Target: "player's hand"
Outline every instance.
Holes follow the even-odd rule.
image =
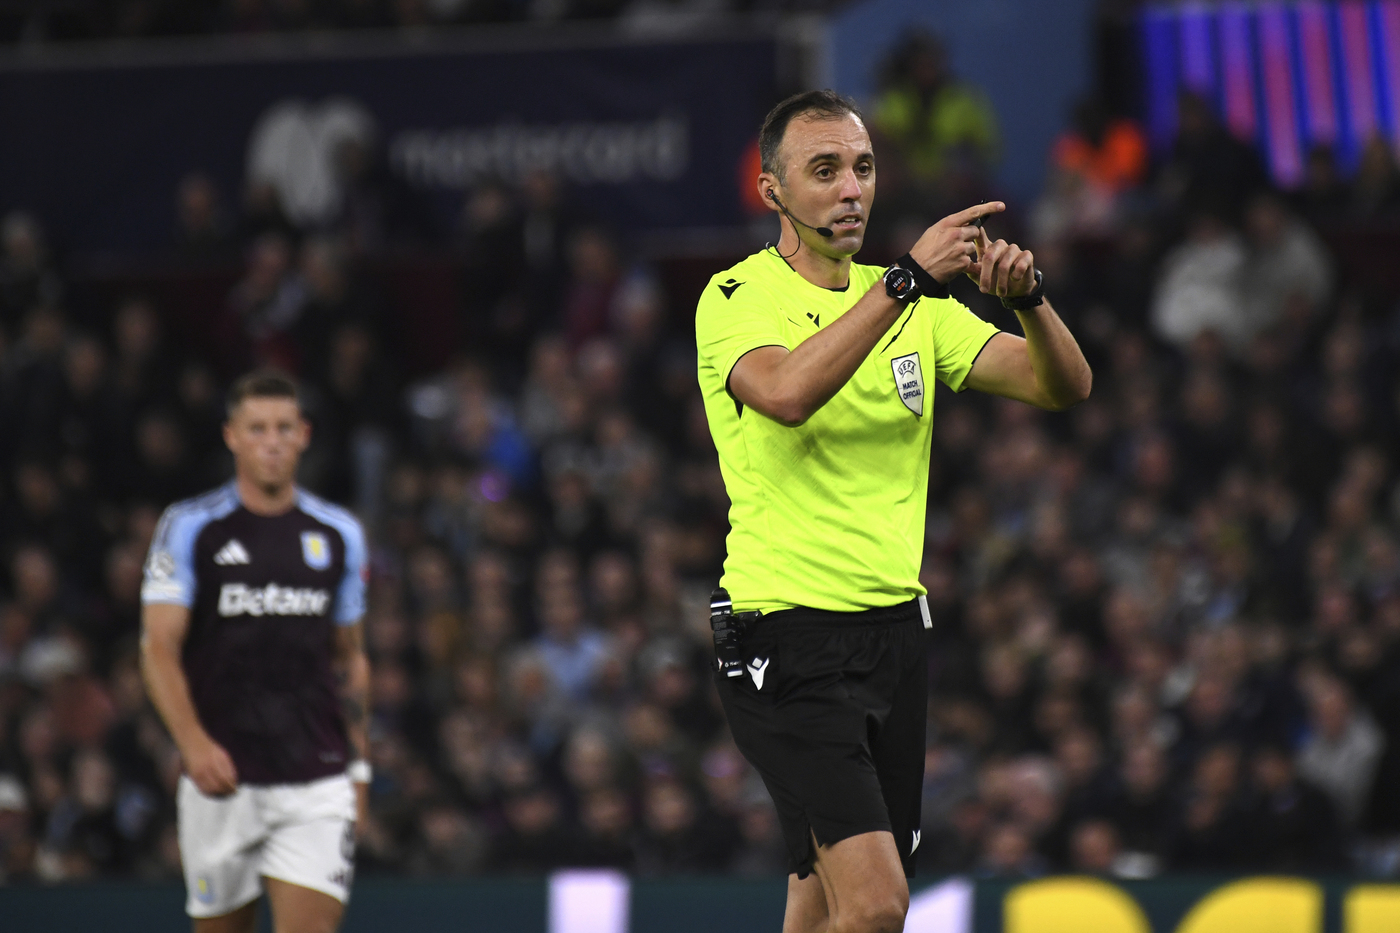
[[[1030,293],[1035,289],[1034,258],[1031,252],[1002,240],[991,242],[985,231],[979,229],[976,241],[977,259],[966,271],[969,278],[976,282],[983,293],[1003,297],[1019,297]]]
[[[910,251],[911,257],[940,283],[946,285],[959,275],[968,271],[977,259],[976,242],[981,232],[980,228],[973,226],[973,222],[979,218],[1005,210],[1005,203],[997,201],[977,205],[944,218],[928,228]]]
[[[369,783],[356,782],[353,784],[356,800],[355,838],[357,842],[363,838],[369,827]]]
[[[205,736],[193,743],[191,748],[181,749],[186,772],[201,792],[207,796],[226,796],[236,792],[238,779],[236,768],[226,750],[211,738]]]

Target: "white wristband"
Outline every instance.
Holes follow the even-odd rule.
[[[353,783],[362,784],[367,784],[372,782],[372,771],[370,763],[366,760],[362,759],[358,759],[351,762],[348,766],[346,772],[347,775]]]

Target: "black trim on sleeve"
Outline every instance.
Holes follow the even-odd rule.
[[[980,356],[992,339],[1004,332],[998,329],[989,335],[987,339],[974,357],[969,367],[968,376],[970,376],[972,370]],[[960,392],[967,390],[967,377],[965,376],[960,388],[956,391]]]
[[[743,404],[733,393],[730,387],[730,382],[733,370],[744,357],[758,349],[770,346],[779,346],[787,349],[785,345],[781,344],[766,344],[753,347],[745,351],[736,358],[728,373],[726,372],[724,386],[725,390],[736,403],[736,415],[742,416]]]

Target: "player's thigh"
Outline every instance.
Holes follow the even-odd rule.
[[[245,786],[227,797],[210,797],[202,794],[188,777],[181,777],[177,793],[177,826],[183,872],[187,889],[186,911],[192,918],[214,920],[234,915],[247,905],[255,902],[262,892],[257,864],[266,830],[255,800],[256,790]]]
[[[909,902],[909,892],[900,856],[891,833],[880,831],[856,835],[827,846],[818,847],[814,868],[827,894],[830,913],[828,929],[831,933],[896,933],[902,929]]]
[[[255,900],[225,915],[213,917],[192,918],[194,933],[255,933],[257,918],[257,901]]]
[[[333,933],[338,928],[344,909],[343,903],[329,894],[271,877],[265,877],[263,881],[267,892],[273,919],[274,933]]]
[[[325,894],[342,904],[348,901],[353,875],[355,799],[352,785],[346,777],[340,775],[304,784],[280,786],[271,790],[266,801],[273,825],[262,848],[259,865],[261,875]]]

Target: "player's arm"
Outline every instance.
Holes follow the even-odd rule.
[[[230,756],[204,729],[195,710],[181,660],[182,649],[189,627],[190,609],[176,604],[150,603],[142,608],[141,667],[148,694],[180,751],[186,772],[202,793],[212,796],[232,794],[237,788],[237,772]]]
[[[364,647],[362,622],[338,626],[335,632],[334,667],[340,690],[341,707],[349,740],[356,758],[368,759],[368,735],[370,667]]]
[[[340,690],[341,707],[347,734],[354,755],[357,760],[367,761],[369,756],[369,741],[368,737],[369,709],[370,667],[364,648],[362,621],[357,621],[352,624],[336,626],[333,664]],[[357,835],[364,832],[368,814],[368,784],[357,780],[355,784],[357,811],[356,829]]]
[[[876,283],[850,310],[791,350],[777,346],[760,347],[745,354],[734,366],[729,377],[729,390],[739,402],[785,425],[796,426],[805,422],[843,387],[906,307],[887,296],[883,283]],[[910,252],[913,259],[943,284],[970,269],[975,257],[974,242],[979,231],[970,224],[977,218],[1005,209],[1002,203],[992,201],[944,218],[925,232]]]
[[[998,332],[984,347],[969,372],[965,384],[972,389],[1025,402],[1053,412],[1066,409],[1088,398],[1092,385],[1092,373],[1079,346],[1047,299],[1037,308],[1016,312],[1026,337]],[[979,231],[979,260],[967,272],[984,293],[1008,298],[1030,294],[1035,288],[1033,254],[1001,239],[992,244],[983,231]]]

